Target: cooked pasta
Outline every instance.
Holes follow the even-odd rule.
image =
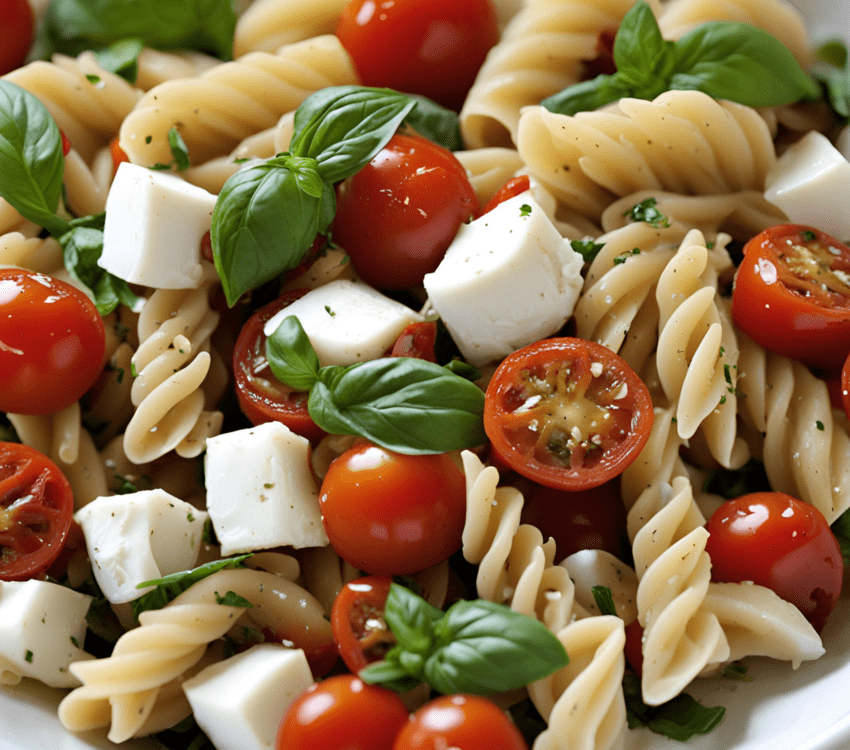
[[[239,57],[254,51],[274,52],[282,46],[324,35],[333,33],[347,0],[320,0],[310,3],[294,3],[289,0],[256,0],[240,16],[236,27],[234,45],[234,56]]]

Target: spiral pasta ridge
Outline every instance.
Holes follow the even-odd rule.
[[[237,58],[254,51],[273,52],[282,46],[327,34],[333,34],[340,16],[348,0],[318,0],[308,4],[294,3],[289,0],[255,0],[239,17],[236,26],[234,44],[234,54]]]

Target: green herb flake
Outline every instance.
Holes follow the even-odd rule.
[[[591,592],[600,614],[605,615],[611,615],[618,616],[612,593],[610,588],[602,585],[598,585],[591,588]]]
[[[747,667],[744,665],[737,662],[732,662],[724,666],[721,671],[721,677],[732,680],[749,682],[753,681],[753,678],[747,674]]]
[[[26,662],[31,663],[32,663],[34,655],[32,651],[31,650],[27,650],[24,657]]]
[[[644,222],[649,224],[655,228],[666,228],[670,226],[670,219],[660,212],[657,207],[657,199],[650,197],[637,204],[622,214],[634,222]]]
[[[520,217],[526,217],[530,215],[532,210],[531,206],[527,204],[522,204],[520,207]]]
[[[810,230],[802,230],[801,235],[802,239],[807,242],[811,242],[815,241],[817,237],[816,233]]]
[[[244,608],[252,608],[253,604],[248,600],[232,591],[228,591],[224,596],[220,595],[218,591],[214,592],[216,602],[220,605]]]
[[[819,431],[823,431],[825,430],[825,426],[823,422],[819,420],[816,421],[816,426]]]
[[[590,239],[583,240],[574,240],[570,241],[571,248],[583,257],[584,262],[592,262],[604,246],[604,243],[597,243]]]
[[[613,259],[613,263],[617,265],[625,263],[628,257],[638,255],[641,253],[641,249],[636,247],[631,250],[627,252],[621,254],[617,256]]]
[[[325,305],[324,308],[328,315],[332,317],[336,317],[336,312],[331,309],[329,305]]]
[[[88,74],[84,77],[93,85],[101,84],[102,80],[101,77],[97,75],[92,74]]]

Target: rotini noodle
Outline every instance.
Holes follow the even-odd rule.
[[[237,58],[254,51],[274,52],[282,46],[328,34],[333,34],[340,16],[348,0],[316,0],[310,3],[294,3],[290,0],[255,0],[238,19],[234,42],[234,54]]]

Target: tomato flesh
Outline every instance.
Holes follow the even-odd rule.
[[[348,670],[355,674],[370,663],[384,658],[387,652],[395,643],[395,637],[384,621],[384,609],[392,580],[391,576],[366,576],[347,583],[340,591],[334,601],[331,612],[331,627],[339,653]]]
[[[0,5],[0,26],[4,34],[4,40],[0,48],[0,75],[4,75],[18,68],[24,64],[35,34],[35,22],[33,10],[28,0],[1,0]]]
[[[397,357],[413,357],[436,363],[437,359],[435,349],[437,334],[437,324],[432,321],[421,321],[407,325],[397,339],[390,352],[390,356]]]

